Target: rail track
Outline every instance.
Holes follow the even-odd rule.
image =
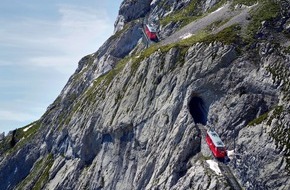
[[[238,182],[236,178],[231,171],[231,169],[225,164],[219,161],[218,160],[218,165],[222,173],[226,179],[228,183],[231,188],[231,189],[236,190],[242,190],[242,188],[240,184]]]

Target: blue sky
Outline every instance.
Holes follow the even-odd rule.
[[[109,36],[113,34],[113,26],[122,0],[61,0],[51,0],[47,1],[31,0],[22,1],[20,0],[1,1],[0,12],[0,121],[0,132],[7,132],[10,130],[24,126],[40,118],[47,108],[54,100],[60,92],[69,78],[77,67],[79,60],[86,55],[95,52]]]

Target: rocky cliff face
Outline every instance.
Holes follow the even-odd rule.
[[[245,189],[290,189],[289,176],[289,137],[290,115],[289,92],[290,83],[289,60],[290,23],[289,1],[257,1],[231,1],[225,6],[224,1],[196,1],[126,0],[122,3],[116,23],[116,33],[96,52],[81,59],[77,68],[59,96],[38,121],[17,130],[5,137],[0,137],[0,189],[179,189],[237,189],[226,174],[213,168],[208,161],[214,159],[204,142],[203,130],[210,127],[214,128],[228,147],[230,160],[223,166],[229,168],[238,184]],[[171,34],[181,34],[180,39],[173,42],[159,43],[146,47],[142,26],[144,20],[156,20],[158,18],[160,40],[170,39]],[[196,22],[203,18],[208,22],[205,26],[187,25],[194,28],[195,34],[187,34],[188,30],[180,29],[185,25]],[[216,11],[225,11],[220,14],[228,16],[220,19],[212,18]],[[240,14],[248,11],[249,14]]]

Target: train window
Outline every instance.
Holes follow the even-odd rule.
[[[218,147],[218,151],[225,151],[225,148],[223,147]]]

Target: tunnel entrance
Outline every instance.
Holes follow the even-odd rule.
[[[189,102],[188,106],[189,108],[190,113],[192,116],[196,124],[199,123],[203,125],[206,125],[207,121],[207,110],[204,103],[203,99],[197,96],[193,96]]]

